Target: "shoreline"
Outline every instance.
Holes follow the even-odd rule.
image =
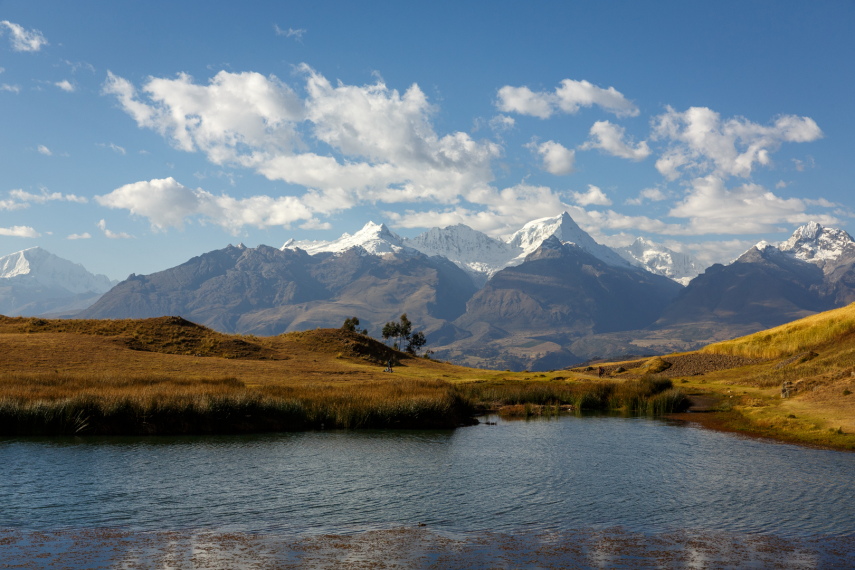
[[[830,444],[815,443],[801,438],[796,435],[764,429],[753,423],[748,417],[736,410],[723,411],[715,409],[721,399],[715,394],[690,395],[693,405],[685,412],[662,415],[665,420],[697,425],[704,429],[737,435],[769,442],[791,444],[810,448],[846,452],[855,452],[855,448]]]

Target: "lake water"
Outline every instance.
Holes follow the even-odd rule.
[[[20,538],[37,533],[111,528],[126,533],[205,532],[307,537],[330,533],[342,536],[400,528],[425,527],[446,537],[493,533],[507,536],[614,530],[648,536],[674,532],[723,533],[728,536],[761,534],[788,538],[855,537],[855,455],[745,438],[649,418],[566,417],[552,420],[503,422],[448,431],[344,431],[196,438],[136,438],[0,439],[0,528]]]

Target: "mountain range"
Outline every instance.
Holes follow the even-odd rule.
[[[379,337],[383,324],[405,313],[425,333],[435,357],[463,364],[502,369],[554,369],[592,358],[671,352],[765,328],[855,301],[855,243],[847,232],[810,223],[797,229],[789,240],[776,245],[760,242],[730,264],[711,266],[702,272],[692,258],[642,239],[618,250],[598,243],[566,214],[533,221],[504,239],[496,239],[462,225],[432,229],[412,239],[399,236],[382,224],[368,223],[359,232],[326,242],[287,241],[281,248],[233,246],[199,255],[180,265],[151,275],[132,275],[75,315],[84,318],[141,318],[175,314],[223,332],[269,335],[318,327],[339,327],[346,317],[357,316],[372,336]]]

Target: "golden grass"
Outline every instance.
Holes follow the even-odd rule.
[[[549,402],[577,409],[603,409],[625,407],[630,410],[662,413],[662,406],[646,407],[648,397],[664,402],[660,389],[634,398],[628,406],[616,395],[625,393],[613,383],[590,383],[586,377],[577,382],[566,372],[538,373],[512,373],[467,368],[400,353],[365,335],[336,329],[321,329],[270,337],[224,335],[176,317],[116,321],[54,320],[0,317],[0,433],[199,433],[328,428],[385,427],[452,427],[470,421],[474,412],[512,403],[544,405]],[[394,362],[394,373],[383,372],[390,357]],[[681,405],[679,398],[668,404]]]
[[[772,359],[792,355],[812,349],[837,340],[846,335],[855,332],[855,303],[847,306],[808,317],[770,329],[735,339],[713,344],[701,350],[706,353],[734,355],[751,358]]]
[[[673,387],[647,371],[674,375],[658,358],[624,364],[628,371],[602,382],[595,372],[514,373],[468,368],[395,352],[371,337],[335,329],[322,329],[269,337],[224,335],[175,317],[115,321],[53,320],[0,317],[0,433],[215,433],[326,428],[391,427],[451,427],[465,422],[477,411],[507,409],[524,417],[563,410],[620,409],[637,413],[665,413],[685,405],[684,392],[717,396],[737,428],[791,440],[855,450],[855,309],[854,305],[704,349],[713,353],[767,358],[762,363],[684,378],[672,377]],[[792,385],[792,397],[781,400],[780,387],[785,380]],[[395,359],[393,374],[382,372],[390,355]]]

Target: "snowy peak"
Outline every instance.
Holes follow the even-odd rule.
[[[833,265],[846,254],[855,255],[855,241],[846,231],[833,228],[826,228],[813,221],[805,225],[797,228],[789,239],[779,244],[778,249],[797,258],[823,267],[829,264]]]
[[[674,251],[660,244],[639,237],[629,245],[614,250],[632,264],[643,268],[653,273],[670,278],[685,285],[701,272],[701,266],[692,256]]]
[[[31,280],[45,287],[64,289],[74,294],[87,293],[103,293],[111,289],[115,282],[103,275],[96,275],[89,272],[82,266],[54,255],[38,246],[0,257],[0,279],[21,280]]]
[[[474,277],[482,276],[477,281],[484,280],[506,265],[519,254],[519,250],[502,241],[490,237],[463,224],[442,228],[433,228],[411,239],[404,240],[406,245],[429,256],[440,256],[449,260]]]
[[[535,220],[524,225],[521,229],[510,236],[508,240],[509,244],[523,250],[519,257],[523,259],[538,248],[545,240],[553,236],[563,243],[572,243],[588,253],[598,258],[609,265],[620,267],[627,267],[632,265],[612,249],[595,241],[589,234],[580,228],[568,213],[564,212],[560,216]]]
[[[407,249],[402,238],[393,232],[384,224],[377,224],[369,221],[365,226],[353,235],[346,233],[336,240],[330,241],[297,241],[290,239],[279,249],[302,249],[311,255],[324,252],[340,253],[359,246],[368,253],[375,255],[382,255],[388,253],[398,253]]]

